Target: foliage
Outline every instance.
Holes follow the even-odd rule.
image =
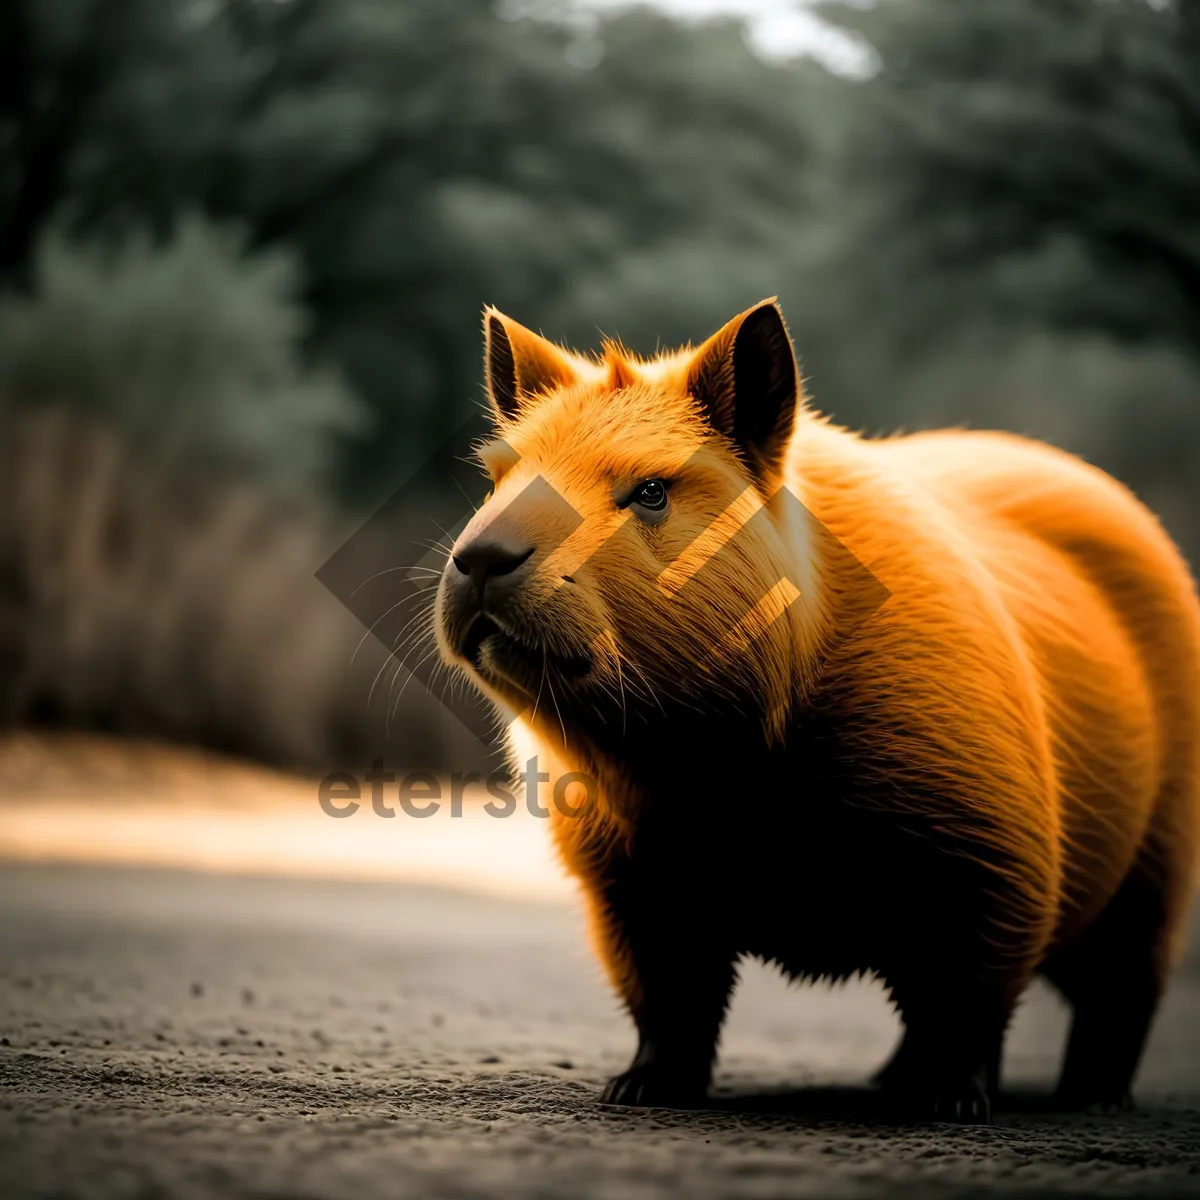
[[[447,713],[412,696],[401,721],[394,721],[387,655],[314,577],[313,569],[349,532],[302,505],[246,485],[215,482],[167,463],[151,466],[118,436],[76,414],[48,411],[0,412],[0,727],[18,724],[86,728],[207,745],[231,753],[310,770],[352,766],[360,772],[377,757],[405,767],[483,767],[479,748]]]
[[[116,426],[133,446],[152,456],[185,465],[231,470],[286,488],[319,481],[327,463],[332,438],[359,427],[362,413],[333,373],[305,369],[298,355],[304,318],[294,299],[297,272],[290,256],[280,251],[243,257],[237,239],[195,219],[184,221],[168,243],[158,247],[143,236],[102,246],[74,245],[52,230],[42,241],[31,265],[31,293],[0,300],[0,394],[16,404],[61,407]]]
[[[315,316],[310,349],[340,366],[375,416],[372,432],[345,459],[344,481],[360,496],[393,486],[434,435],[453,429],[478,398],[479,312],[490,301],[557,336],[594,344],[598,325],[652,349],[657,338],[703,337],[736,307],[783,287],[779,248],[797,240],[808,188],[809,112],[819,71],[763,65],[749,54],[734,24],[686,29],[647,12],[633,13],[587,34],[553,21],[502,18],[487,0],[235,0],[204,4],[194,0],[13,0],[0,18],[16,127],[0,143],[0,281],[28,278],[33,237],[56,220],[93,239],[143,227],[163,235],[181,212],[197,210],[247,228],[255,245],[293,247],[303,262],[306,302]],[[599,61],[579,55],[580,38],[592,38]]]
[[[1015,428],[1076,449],[1129,482],[1159,510],[1195,561],[1200,552],[1200,5],[1192,0],[828,0],[823,15],[869,42],[879,67],[869,78],[837,78],[811,62],[760,62],[733,22],[679,25],[647,9],[587,21],[569,0],[4,0],[0,15],[0,406],[58,404],[115,426],[143,462],[243,469],[274,489],[313,488],[333,463],[339,500],[359,509],[388,495],[479,402],[480,308],[490,301],[553,338],[594,347],[602,330],[641,350],[704,337],[740,308],[768,294],[781,296],[817,406],[870,433],[948,423]],[[194,593],[208,605],[251,603],[217,582]],[[210,629],[232,629],[241,617],[231,609]]]
[[[1101,332],[1119,340],[1169,342],[1194,355],[1200,347],[1200,90],[1200,9],[1189,1],[1150,4],[1143,0],[990,0],[888,0],[868,10],[832,8],[830,13],[866,36],[880,53],[881,71],[854,95],[854,132],[845,144],[839,188],[857,201],[852,237],[871,243],[877,279],[907,276],[924,280],[914,299],[893,321],[915,338],[928,337],[965,302],[974,313],[987,304],[993,317]]]
[[[1015,428],[1076,449],[1118,474],[1159,507],[1192,553],[1200,551],[1200,528],[1195,513],[1200,466],[1200,110],[1200,9],[1190,0],[887,0],[867,9],[829,6],[827,15],[870,40],[881,67],[870,80],[845,90],[841,132],[828,163],[828,188],[841,207],[819,269],[830,332],[854,329],[855,353],[834,363],[842,412],[874,428],[961,421]]]

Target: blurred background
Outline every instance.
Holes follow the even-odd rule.
[[[429,652],[400,572],[448,536],[483,482],[462,460],[481,401],[481,308],[488,302],[554,339],[589,349],[610,333],[641,353],[705,337],[751,302],[779,295],[817,407],[868,435],[951,424],[1005,428],[1051,440],[1114,472],[1158,511],[1194,564],[1200,557],[1200,0],[84,0],[0,0],[0,1083],[0,1194],[16,1196],[452,1196],[962,1194],[1091,1190],[1140,1196],[1192,1194],[1200,1144],[1200,913],[1138,1082],[1151,1113],[1076,1123],[1017,1115],[991,1138],[876,1129],[862,1084],[893,1044],[897,1025],[879,985],[792,992],[764,966],[747,965],[723,1043],[720,1084],[731,1112],[647,1123],[597,1110],[600,1082],[628,1062],[633,1033],[585,950],[578,914],[541,820],[495,820],[468,804],[461,819],[377,819],[367,785],[352,819],[330,819],[318,806],[318,780],[333,770],[490,771],[499,757],[389,655],[393,644],[417,667]],[[1009,1043],[1008,1078],[1049,1088],[1067,1016],[1037,988]]]
[[[480,306],[490,302],[557,340],[592,348],[606,332],[642,352],[702,337],[763,295],[781,297],[816,406],[868,434],[945,424],[1002,427],[1050,439],[1113,471],[1156,508],[1194,561],[1200,547],[1200,9],[1189,0],[895,0],[808,4],[771,0],[300,0],[6,0],[0,10],[0,717],[9,730],[66,727],[182,741],[293,768],[363,767],[379,752],[409,767],[472,769],[483,752],[421,687],[370,689],[388,653],[313,575],[480,404]],[[379,565],[413,561],[381,541]]]

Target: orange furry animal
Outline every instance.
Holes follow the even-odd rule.
[[[684,1105],[704,1097],[739,957],[773,959],[793,978],[880,976],[901,1012],[906,1036],[879,1078],[923,1114],[969,1120],[988,1118],[1006,1025],[1021,992],[1038,972],[1058,987],[1075,1010],[1059,1091],[1064,1103],[1124,1104],[1192,894],[1200,828],[1200,605],[1184,562],[1153,516],[1113,479],[1060,451],[1004,434],[938,433],[871,441],[832,425],[806,407],[782,314],[768,301],[738,316],[699,348],[642,363],[610,344],[599,362],[568,354],[491,309],[485,314],[487,379],[499,437],[481,451],[496,486],[457,542],[440,583],[437,614],[441,651],[517,721],[514,734],[561,770],[583,771],[598,783],[598,800],[577,815],[554,814],[554,833],[567,865],[583,883],[598,952],[638,1028],[638,1054],[604,1094],[612,1103]]]

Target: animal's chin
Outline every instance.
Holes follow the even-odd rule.
[[[486,614],[480,614],[474,618],[466,633],[460,652],[463,658],[486,680],[514,685],[523,691],[536,695],[547,673],[557,682],[579,683],[588,675],[593,665],[590,653],[564,654],[525,639]]]

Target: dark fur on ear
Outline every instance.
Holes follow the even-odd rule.
[[[511,344],[503,325],[498,316],[488,313],[485,317],[485,377],[487,388],[492,404],[498,415],[504,419],[514,418],[518,409],[518,382]]]
[[[795,411],[800,392],[800,381],[793,346],[776,300],[768,299],[742,313],[705,342],[696,353],[689,376],[689,389],[712,426],[736,445],[760,485],[773,483],[794,425]]]
[[[485,349],[485,377],[489,399],[498,418],[503,421],[516,418],[523,399],[577,383],[577,375],[569,355],[552,343],[489,306],[484,313]]]

